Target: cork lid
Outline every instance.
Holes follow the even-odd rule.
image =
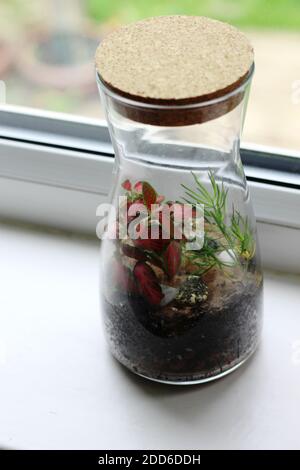
[[[182,16],[163,16],[148,19],[124,26],[106,37],[101,43],[96,52],[96,66],[100,79],[105,86],[114,92],[130,100],[134,100],[142,104],[136,108],[127,106],[123,103],[123,113],[136,120],[163,125],[179,125],[205,121],[229,111],[241,101],[242,97],[232,97],[227,104],[223,102],[212,104],[205,110],[206,106],[200,106],[198,116],[195,109],[186,109],[184,113],[179,112],[179,123],[176,123],[178,112],[171,115],[171,107],[203,103],[221,98],[239,87],[245,80],[249,74],[254,60],[252,47],[245,35],[230,25],[204,17]],[[161,105],[163,109],[150,112],[149,104]],[[143,107],[142,102],[149,106]]]

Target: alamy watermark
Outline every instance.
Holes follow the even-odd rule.
[[[203,247],[204,239],[204,206],[200,204],[191,205],[186,203],[152,204],[148,207],[142,202],[133,202],[125,196],[119,196],[117,205],[106,203],[100,204],[97,209],[96,215],[102,219],[98,222],[96,231],[98,238],[102,239],[141,240],[167,240],[172,239],[185,241],[185,246],[187,250],[199,250]]]

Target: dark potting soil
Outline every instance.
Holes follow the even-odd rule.
[[[175,382],[203,380],[220,374],[240,363],[250,355],[255,349],[259,340],[261,327],[262,293],[262,282],[258,283],[253,281],[242,287],[240,283],[228,296],[224,295],[221,305],[216,305],[208,299],[194,306],[184,306],[176,300],[159,310],[155,310],[139,297],[129,296],[119,292],[114,295],[113,301],[104,300],[104,316],[107,335],[113,355],[123,364],[134,372],[154,379]]]

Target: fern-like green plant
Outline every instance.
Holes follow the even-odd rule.
[[[196,175],[192,171],[192,175],[196,186],[192,189],[182,184],[185,191],[184,201],[190,204],[202,204],[204,208],[204,218],[206,222],[213,229],[213,238],[210,232],[205,233],[204,244],[201,250],[185,254],[198,270],[199,275],[203,274],[214,267],[222,268],[239,265],[244,268],[255,254],[255,242],[248,219],[243,217],[233,206],[230,222],[226,224],[226,208],[228,192],[223,183],[219,185],[216,181],[213,171],[208,172],[211,187],[211,191],[207,190],[206,188]],[[218,255],[223,251],[227,252],[230,262],[223,261]]]

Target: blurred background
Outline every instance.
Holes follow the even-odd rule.
[[[0,0],[0,78],[6,85],[6,104],[28,107],[86,117],[99,118],[103,117],[95,83],[93,59],[96,47],[103,36],[123,24],[149,16],[175,14],[203,15],[229,22],[245,31],[254,45],[256,57],[256,68],[243,141],[296,150],[300,150],[300,0],[106,0]]]

